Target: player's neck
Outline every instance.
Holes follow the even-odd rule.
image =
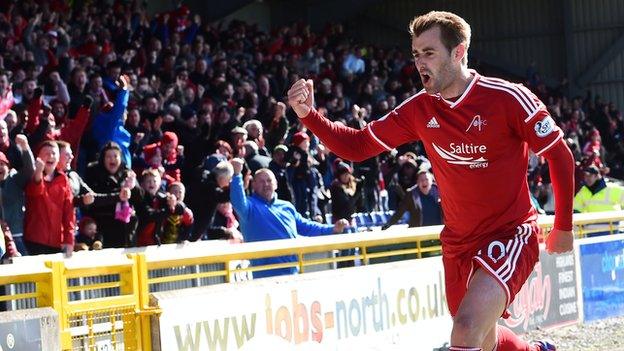
[[[459,73],[452,83],[445,89],[440,93],[443,98],[448,99],[456,98],[462,95],[468,87],[474,77],[470,72],[466,66],[462,66]]]

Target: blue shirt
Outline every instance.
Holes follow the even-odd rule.
[[[420,199],[422,206],[422,225],[425,226],[439,225],[442,224],[442,218],[440,206],[438,199],[439,199],[438,194],[434,192],[430,192],[426,195],[419,191]]]
[[[129,91],[124,89],[118,89],[115,102],[111,111],[107,112],[101,111],[95,118],[92,125],[93,137],[97,141],[99,150],[109,141],[114,141],[120,146],[122,159],[127,166],[131,168],[131,156],[129,150],[131,135],[125,128],[123,124],[123,117],[127,107],[129,98]]]
[[[256,194],[247,197],[244,191],[242,175],[238,174],[233,177],[230,187],[230,199],[234,209],[239,218],[242,234],[247,242],[297,238],[299,235],[308,236],[327,235],[333,233],[333,225],[321,224],[303,217],[296,211],[292,203],[281,200],[274,194],[272,200],[268,201]],[[296,255],[256,259],[251,262],[253,266],[290,262],[297,262]],[[298,273],[298,267],[293,267],[253,272],[255,278]]]

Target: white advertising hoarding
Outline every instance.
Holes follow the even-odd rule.
[[[452,324],[446,304],[442,263],[440,256],[418,260],[293,276],[282,277],[171,292],[153,294],[154,300],[163,311],[159,319],[160,350],[385,350],[432,350],[448,340]]]

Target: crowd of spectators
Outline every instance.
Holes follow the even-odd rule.
[[[302,76],[316,81],[316,103],[320,112],[359,130],[372,120],[380,118],[421,88],[413,62],[405,50],[354,43],[342,24],[330,24],[317,34],[301,22],[264,32],[256,25],[238,21],[207,23],[184,6],[149,17],[145,2],[116,0],[111,7],[104,1],[68,2],[61,0],[25,0],[0,3],[0,175],[2,228],[7,239],[7,256],[114,247],[127,247],[208,239],[245,240],[230,200],[228,188],[233,175],[227,161],[237,157],[245,160],[241,181],[246,190],[253,171],[269,167],[276,177],[278,198],[293,203],[300,216],[321,222],[332,212],[336,221],[358,212],[394,209],[416,184],[419,172],[431,168],[419,143],[406,144],[395,151],[355,164],[340,160],[307,131],[283,102],[288,87]],[[525,82],[544,102],[566,134],[581,169],[592,164],[614,177],[624,177],[624,121],[614,105],[592,96],[567,99],[564,86],[549,90],[532,71]],[[549,183],[545,162],[535,158],[528,173],[539,201],[546,204],[544,185]]]

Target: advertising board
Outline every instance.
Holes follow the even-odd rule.
[[[579,240],[580,264],[584,317],[585,321],[591,321],[624,315],[624,235],[611,235]]]
[[[452,325],[446,303],[442,264],[440,256],[414,261],[345,269],[294,276],[265,279],[241,283],[214,286],[174,292],[153,293],[153,302],[162,310],[157,327],[161,342],[153,349],[170,350],[325,350],[368,349],[386,350],[391,346],[418,345],[416,349],[429,351],[448,341]]]

